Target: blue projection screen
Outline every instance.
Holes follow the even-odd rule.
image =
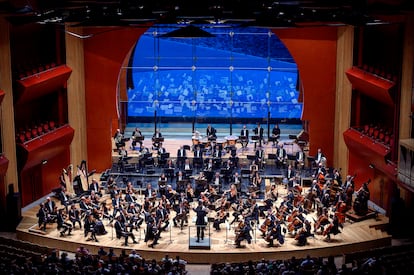
[[[297,89],[298,71],[295,63],[287,50],[274,34],[270,34],[260,29],[253,32],[250,28],[248,34],[245,29],[242,33],[218,33],[212,38],[197,38],[185,39],[163,38],[154,35],[154,30],[148,30],[140,39],[135,49],[132,62],[130,87],[128,91],[128,121],[135,121],[154,116],[155,111],[159,117],[175,119],[204,118],[226,119],[230,117],[237,119],[252,119],[268,117],[279,119],[300,119],[302,112],[302,103],[298,101],[299,93]]]

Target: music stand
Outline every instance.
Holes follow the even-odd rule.
[[[170,178],[172,178],[174,175],[174,168],[165,168],[163,171],[166,176]]]
[[[247,155],[247,159],[251,161],[256,160],[256,156],[254,155]]]
[[[187,169],[189,170],[184,170],[186,177],[190,177],[193,173],[193,170],[191,169]]]
[[[162,154],[160,156],[162,160],[168,159],[170,157],[170,153],[168,152],[164,153],[160,153]]]

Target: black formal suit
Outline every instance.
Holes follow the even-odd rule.
[[[276,154],[277,165],[280,169],[280,167],[284,167],[286,163],[287,159],[287,154],[286,150],[282,147],[280,147],[279,149],[278,147]]]
[[[208,139],[213,140],[215,140],[217,138],[216,133],[217,132],[215,128],[213,127],[207,127],[206,131],[206,135]]]
[[[262,126],[258,126],[253,130],[256,136],[258,136],[259,147],[260,146],[262,146],[263,137],[264,133],[264,128],[260,127]]]
[[[117,238],[119,239],[122,237],[126,238],[125,239],[125,246],[129,245],[128,244],[128,238],[131,237],[134,243],[137,243],[134,235],[132,232],[128,232],[124,223],[121,222],[119,217],[119,219],[115,222],[115,229]]]
[[[199,148],[194,151],[193,165],[198,168],[201,168],[203,164],[203,153],[201,149]]]
[[[295,169],[301,168],[299,167],[302,165],[304,166],[305,161],[305,157],[306,157],[304,152],[302,151],[298,151],[295,156]]]
[[[177,164],[178,168],[182,169],[186,158],[187,158],[186,154],[187,154],[185,149],[182,147],[178,149],[177,154]]]
[[[206,208],[201,204],[201,201],[197,207],[193,209],[196,213],[196,223],[195,221],[197,228],[197,242],[204,239],[204,233],[206,224],[205,219],[207,212]]]
[[[249,140],[249,131],[246,127],[245,129],[242,129],[240,133],[240,142],[243,148],[247,147]]]

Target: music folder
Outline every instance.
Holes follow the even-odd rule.
[[[254,155],[247,155],[247,159],[250,160],[255,160],[256,158],[256,156]]]
[[[277,159],[277,155],[275,154],[269,153],[268,155],[268,159]]]
[[[161,153],[160,157],[161,155],[161,159],[168,159],[170,157],[170,153],[168,152],[166,153]]]
[[[173,174],[174,172],[174,168],[166,168],[163,170],[165,174]]]
[[[250,138],[253,140],[259,140],[259,136],[257,135],[255,135]]]

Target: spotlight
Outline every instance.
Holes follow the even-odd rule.
[[[368,167],[371,169],[375,169],[375,164],[374,166],[371,162],[371,165],[370,163]]]
[[[46,165],[48,162],[48,160],[42,160],[41,163],[42,165]]]

